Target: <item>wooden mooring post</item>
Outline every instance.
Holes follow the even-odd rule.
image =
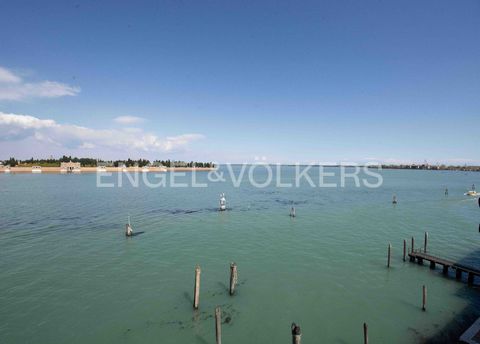
[[[216,338],[216,344],[221,344],[221,309],[220,307],[216,307],[215,312],[215,320]]]
[[[422,311],[426,311],[427,292],[427,289],[425,285],[423,285],[422,292]]]
[[[368,327],[367,323],[365,323],[363,324],[364,340],[364,344],[368,344]]]
[[[390,268],[391,264],[391,244],[389,244],[388,247],[388,254],[387,263],[387,267]]]
[[[195,270],[195,275],[194,294],[194,298],[193,305],[194,309],[198,309],[199,305],[200,287],[200,278],[201,270],[199,265],[196,265]]]
[[[291,327],[292,339],[292,343],[295,344],[301,344],[301,331],[300,326],[295,323],[292,323]]]
[[[411,251],[413,254],[414,248],[414,238],[412,235],[411,242]]]
[[[230,266],[230,286],[229,291],[230,295],[234,295],[237,282],[238,278],[237,267],[236,263],[231,263]]]
[[[427,251],[428,236],[428,232],[425,232],[424,239],[424,253],[428,252]]]
[[[403,243],[403,260],[405,263],[406,259],[406,241],[404,238]]]

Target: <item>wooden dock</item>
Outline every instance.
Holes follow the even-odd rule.
[[[443,270],[443,274],[448,275],[449,269],[455,270],[455,275],[457,280],[461,280],[464,272],[467,276],[467,281],[469,285],[473,285],[475,276],[480,277],[480,270],[470,267],[445,259],[433,256],[420,249],[409,251],[409,257],[411,262],[417,261],[419,265],[423,265],[423,260],[429,261],[431,269],[435,269],[437,264],[442,265]]]

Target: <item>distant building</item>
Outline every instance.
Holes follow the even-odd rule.
[[[76,163],[71,161],[69,162],[62,162],[60,167],[62,171],[71,172],[75,171],[80,170],[81,166],[82,165],[78,162]]]

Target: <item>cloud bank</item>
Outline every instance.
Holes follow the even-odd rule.
[[[123,125],[127,125],[136,124],[144,122],[144,118],[133,116],[119,116],[114,119],[115,122]]]
[[[47,143],[53,148],[93,150],[97,153],[106,148],[110,151],[120,151],[124,150],[142,152],[161,152],[165,153],[185,150],[191,142],[198,140],[203,139],[204,135],[193,133],[161,138],[154,134],[146,132],[141,129],[132,130],[132,128],[118,129],[96,129],[80,126],[68,124],[62,124],[50,119],[41,119],[33,116],[0,112],[0,141],[5,141],[9,142],[29,139],[33,139],[44,144]]]
[[[80,88],[68,85],[63,83],[52,81],[30,82],[25,82],[22,78],[11,71],[0,66],[0,101],[4,100],[11,101],[18,101],[33,98],[53,98],[65,96],[75,96],[80,92]]]

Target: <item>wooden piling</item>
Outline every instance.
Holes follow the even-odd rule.
[[[414,248],[414,238],[412,235],[411,242],[411,251],[413,254]]]
[[[364,335],[364,344],[368,344],[368,326],[365,322],[363,325]]]
[[[237,266],[234,262],[230,264],[230,290],[229,288],[230,295],[234,295],[235,291],[235,287],[237,283],[238,277],[237,270]]]
[[[292,343],[295,344],[301,344],[301,331],[300,326],[294,323],[292,323],[291,327],[292,339]]]
[[[194,294],[194,300],[193,305],[194,309],[198,309],[199,305],[200,287],[200,278],[201,270],[199,265],[196,265],[195,270],[195,275]]]
[[[391,262],[391,244],[389,244],[388,247],[388,252],[387,267],[390,268]]]
[[[424,239],[424,253],[428,252],[427,251],[428,236],[428,232],[425,232]]]
[[[474,281],[474,274],[470,272],[468,273],[468,277],[467,281],[468,285],[473,285]]]
[[[443,265],[443,269],[442,271],[444,275],[448,275],[448,269],[449,269],[448,265]]]
[[[422,292],[422,311],[425,311],[426,309],[427,289],[425,285],[423,285]]]
[[[406,241],[404,238],[403,243],[403,260],[405,263],[406,259]]]
[[[215,320],[216,338],[216,344],[221,344],[221,309],[220,307],[216,307],[215,312]]]
[[[430,269],[432,269],[432,270],[436,268],[436,265],[435,261],[430,261]]]
[[[458,268],[456,270],[456,278],[457,280],[461,280],[462,278],[462,270]]]

